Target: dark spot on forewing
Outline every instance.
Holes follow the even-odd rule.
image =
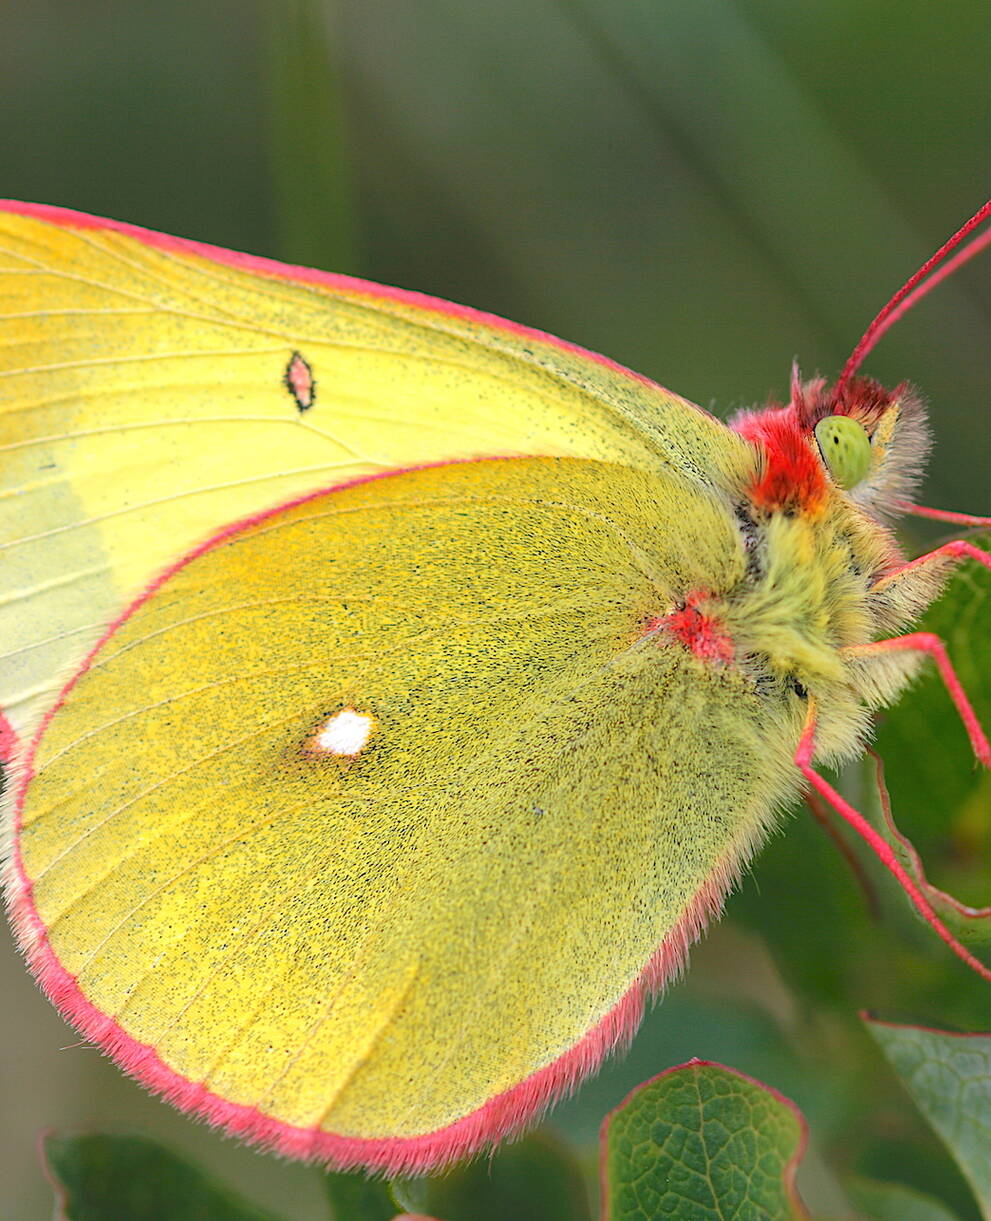
[[[294,352],[287,366],[283,380],[284,384],[293,398],[300,413],[307,411],[312,407],[315,400],[316,385],[311,368],[299,352]]]

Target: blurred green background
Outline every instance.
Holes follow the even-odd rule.
[[[420,289],[500,313],[604,351],[721,414],[786,392],[792,357],[807,371],[834,374],[879,305],[989,194],[991,8],[985,0],[759,0],[330,0],[326,3],[157,0],[6,0],[0,9],[0,195],[71,206],[214,243]],[[907,928],[901,938],[875,927],[845,866],[805,815],[770,850],[681,985],[652,1016],[630,1056],[557,1111],[557,1124],[590,1149],[600,1115],[638,1081],[692,1054],[722,1060],[775,1084],[807,1110],[815,1134],[804,1190],[841,1217],[826,1161],[917,1181],[973,1217],[957,1175],[914,1120],[855,1023],[857,1005],[941,1024],[991,1027],[991,1003],[945,955]],[[33,987],[5,936],[0,964],[0,1182],[8,1221],[39,1221],[51,1207],[32,1149],[42,1126],[93,1123],[161,1135],[299,1221],[326,1215],[316,1173],[242,1150],[147,1098],[65,1028]],[[930,399],[937,442],[924,497],[944,507],[990,512],[991,262],[973,264],[905,320],[870,358],[866,370],[885,381],[913,380]],[[940,862],[986,900],[991,792],[971,793],[967,845],[947,848],[941,810],[910,830],[931,845]]]

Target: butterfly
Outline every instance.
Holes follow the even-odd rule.
[[[177,1105],[266,1147],[333,1165],[419,1172],[476,1150],[523,1125],[634,1033],[646,998],[670,977],[783,810],[813,788],[864,835],[948,945],[987,975],[942,924],[882,839],[820,773],[862,752],[875,710],[891,704],[929,656],[938,664],[983,763],[991,751],[940,641],[910,628],[958,561],[991,558],[963,539],[907,562],[885,523],[908,511],[928,444],[924,407],[910,386],[887,389],[858,370],[889,324],[953,267],[988,244],[986,205],[888,302],[833,385],[794,374],[789,402],[743,413],[729,425],[616,363],[548,335],[429,297],[239,254],[54,207],[0,205],[0,423],[3,451],[2,737],[10,769],[8,907],[32,969],[61,1012],[130,1073]]]

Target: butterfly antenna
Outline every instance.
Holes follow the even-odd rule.
[[[991,200],[989,200],[921,266],[889,300],[874,318],[848,359],[838,379],[834,393],[838,397],[844,387],[857,371],[866,357],[889,328],[940,282],[991,244],[991,228],[971,241],[961,250],[956,250],[971,233],[991,217]],[[944,263],[955,250],[955,257]]]

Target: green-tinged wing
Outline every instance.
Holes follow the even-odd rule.
[[[330,1160],[418,1167],[473,1147],[517,1124],[569,1080],[585,1074],[638,1015],[628,995],[663,942],[657,972],[670,967],[796,782],[790,759],[802,725],[799,701],[760,693],[737,668],[702,662],[664,633],[643,633],[685,587],[732,587],[746,560],[730,510],[686,479],[605,463],[560,459],[464,463],[383,478],[317,497],[246,527],[181,567],[107,639],[42,735],[25,801],[19,905],[49,930],[34,965],[63,984],[62,1006],[92,1033],[94,1011],[117,1024],[96,1034],[144,1080],[248,1134],[292,1148],[298,1132],[311,1133],[306,1150]],[[133,1048],[154,1049],[151,1067]]]

